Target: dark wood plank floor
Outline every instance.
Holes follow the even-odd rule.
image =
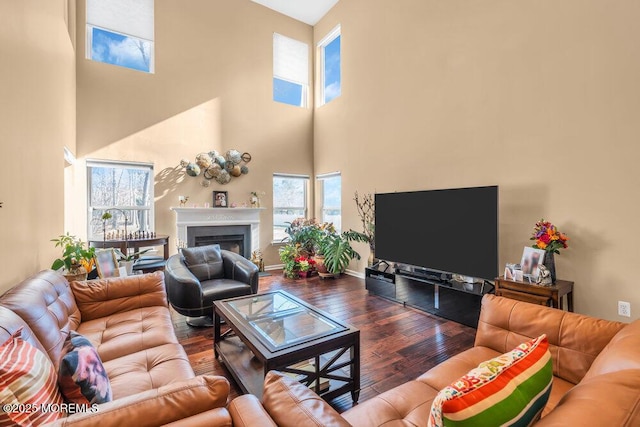
[[[364,286],[364,280],[344,275],[338,279],[321,279],[317,277],[296,281],[284,278],[276,271],[270,276],[260,278],[259,291],[284,290],[329,313],[333,316],[358,328],[361,332],[361,388],[360,401],[366,400],[400,384],[415,378],[430,368],[473,345],[475,329],[413,309],[368,293]],[[176,333],[187,353],[196,374],[210,374],[226,376],[231,382],[231,399],[239,395],[240,391],[225,368],[213,357],[213,328],[194,328],[187,326],[182,316],[172,311]],[[329,402],[340,412],[352,407],[351,396],[346,394]]]

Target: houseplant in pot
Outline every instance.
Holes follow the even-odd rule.
[[[50,240],[55,242],[55,247],[61,247],[63,250],[62,256],[54,261],[50,269],[57,270],[64,268],[63,274],[68,281],[79,280],[86,280],[88,273],[93,269],[95,248],[85,248],[85,243],[80,239],[75,236],[71,235],[67,232],[65,235],[61,235],[56,239]]]
[[[368,243],[367,235],[351,230],[340,233],[335,232],[335,228],[333,232],[327,231],[322,234],[316,245],[316,267],[321,277],[336,277],[346,269],[351,260],[355,259],[359,260],[361,258],[358,252],[354,250],[350,243],[354,241]]]

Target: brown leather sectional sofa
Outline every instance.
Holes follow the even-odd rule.
[[[225,378],[216,376],[195,376],[187,356],[175,335],[167,302],[163,272],[158,272],[146,275],[93,281],[68,283],[62,275],[52,271],[44,271],[18,285],[0,297],[0,343],[5,341],[22,326],[24,339],[48,355],[57,370],[66,337],[73,330],[87,337],[97,349],[111,382],[113,401],[100,405],[97,412],[71,415],[58,421],[54,425],[95,426],[157,426],[166,424],[195,426],[232,425],[226,407],[230,384]]]
[[[339,414],[307,388],[298,383],[274,373],[267,375],[262,403],[253,395],[244,395],[233,400],[228,407],[235,426],[353,426],[358,427],[381,426],[426,426],[432,401],[439,391],[484,361],[511,350],[519,344],[546,332],[549,341],[553,364],[554,377],[550,399],[537,426],[607,426],[640,427],[640,319],[630,324],[603,320],[486,294],[483,299],[481,313],[474,347],[459,354],[431,369],[418,378],[396,387]]]

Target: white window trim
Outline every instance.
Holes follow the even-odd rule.
[[[323,222],[325,222],[324,213],[326,209],[339,209],[341,218],[342,216],[342,196],[341,199],[341,206],[324,206],[324,180],[336,177],[342,177],[341,172],[337,171],[323,174],[316,175],[316,181],[320,183],[319,188],[320,186],[320,196],[319,201],[320,199],[321,204],[319,212],[321,216]]]
[[[302,179],[306,180],[306,184],[304,187],[304,194],[305,206],[295,207],[277,207],[273,202],[272,213],[272,221],[275,214],[275,209],[301,209],[304,213],[304,217],[307,218],[309,217],[309,205],[308,201],[309,195],[309,187],[311,178],[309,175],[299,174],[273,173],[272,180],[276,178],[289,178]],[[282,245],[287,243],[285,241],[274,239],[273,232],[275,224],[272,224],[272,245]]]
[[[302,91],[301,96],[301,103],[298,107],[308,108],[309,104],[309,67],[309,60],[310,56],[308,44],[299,40],[274,32],[273,35],[273,52],[272,56],[273,64],[273,78],[288,82],[289,83],[301,86]],[[290,65],[279,56],[294,53],[299,53],[304,49],[304,53],[299,59],[295,57]]]
[[[326,104],[325,99],[325,74],[324,70],[325,66],[325,47],[333,41],[339,36],[341,36],[341,24],[339,24],[331,30],[317,45],[317,57],[319,58],[318,69],[319,78],[317,79],[319,83],[318,90],[318,95],[317,107],[322,106]],[[342,65],[342,48],[340,52],[341,57],[340,60]]]
[[[149,170],[151,174],[150,187],[150,192],[152,196],[149,206],[117,206],[116,209],[127,210],[132,210],[149,211],[149,224],[152,230],[155,230],[155,183],[154,164],[145,162],[120,161],[110,160],[87,159],[85,167],[87,172],[86,176],[87,184],[87,219],[91,219],[92,209],[105,209],[114,208],[114,206],[91,206],[91,176],[89,172],[89,168],[100,167],[108,167],[132,169]],[[87,234],[91,239],[91,224],[87,220]]]

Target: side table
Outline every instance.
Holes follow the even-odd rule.
[[[565,280],[556,280],[556,283],[550,286],[544,286],[505,279],[503,275],[495,279],[495,295],[502,296],[527,302],[548,305],[550,300],[551,306],[555,308],[562,309],[562,298],[566,296],[567,304],[567,308],[569,312],[574,312],[573,301],[573,290],[574,282]]]

